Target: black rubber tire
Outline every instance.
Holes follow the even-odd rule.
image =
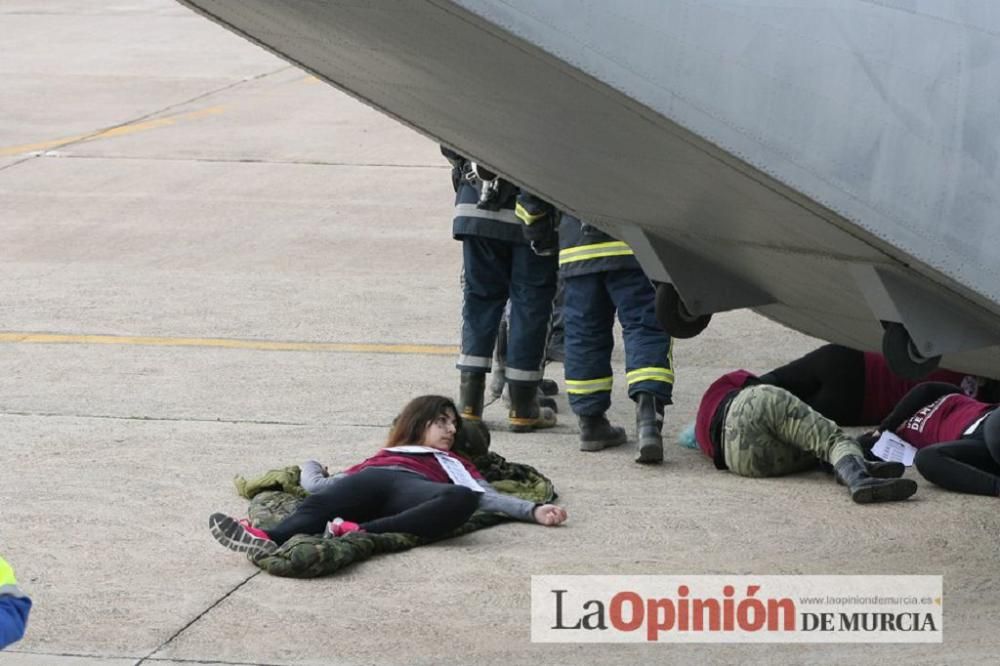
[[[909,333],[902,324],[895,322],[885,322],[882,343],[882,352],[891,370],[901,378],[909,380],[918,380],[926,376],[937,368],[941,360],[941,356],[926,357],[922,356],[916,347]]]
[[[684,339],[692,338],[704,331],[711,321],[711,314],[697,316],[690,314],[684,305],[673,285],[668,283],[657,284],[655,306],[656,318],[662,328],[673,338]]]

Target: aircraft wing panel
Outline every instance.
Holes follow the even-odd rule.
[[[944,363],[985,362],[978,370],[1000,375],[1000,228],[992,212],[1000,208],[1000,136],[991,129],[1000,101],[1000,52],[994,5],[983,0],[929,15],[900,2],[662,1],[607,3],[597,0],[412,0],[397,3],[338,0],[180,0],[193,8],[435,139],[489,165],[508,178],[630,241],[650,276],[675,284],[683,300],[704,313],[749,306],[808,334],[879,348],[881,321],[903,323],[920,355],[944,355]],[[947,326],[936,322],[938,310],[948,310]]]

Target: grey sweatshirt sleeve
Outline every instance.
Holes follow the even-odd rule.
[[[322,466],[317,460],[308,460],[300,467],[300,484],[308,493],[313,494],[330,487],[340,479],[339,475],[328,477],[323,476]]]
[[[499,492],[485,480],[477,479],[478,483],[484,490],[479,503],[479,510],[502,513],[512,518],[528,522],[536,522],[533,513],[536,506],[533,502]]]

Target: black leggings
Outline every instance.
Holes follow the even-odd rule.
[[[829,344],[816,349],[802,357],[771,371],[760,377],[761,382],[784,388],[824,416],[845,427],[867,425],[862,422],[865,393],[865,361],[863,352],[838,345]]]
[[[939,443],[917,451],[914,465],[924,478],[941,487],[952,491],[982,495],[1000,496],[1000,410],[994,410],[974,433],[957,441]]]
[[[384,468],[367,468],[341,479],[328,488],[307,497],[294,512],[275,527],[265,532],[279,545],[297,534],[321,534],[327,522],[338,517],[358,524],[369,533],[402,532],[429,539],[442,537],[465,523],[477,508],[481,494],[462,486],[431,481],[411,472]]]

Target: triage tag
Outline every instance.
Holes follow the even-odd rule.
[[[877,456],[883,460],[891,462],[901,462],[906,466],[912,466],[917,449],[891,432],[885,430],[872,448],[872,452]]]
[[[455,485],[460,485],[481,493],[485,491],[460,462],[442,452],[436,452],[435,455],[439,463]]]
[[[429,447],[414,445],[392,447],[391,450],[404,453],[426,453],[433,454],[438,462],[454,484],[463,486],[480,493],[485,491],[461,463],[442,451]]]

